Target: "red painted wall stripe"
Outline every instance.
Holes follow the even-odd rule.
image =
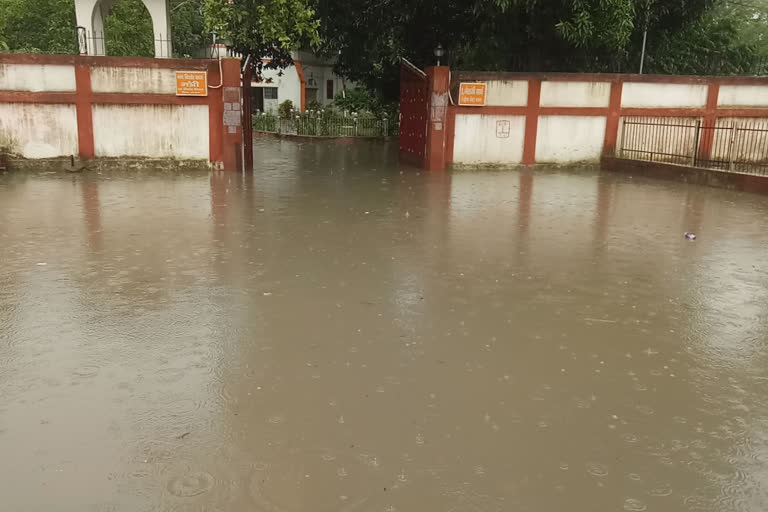
[[[608,82],[620,81],[629,82],[673,84],[707,84],[715,82],[725,85],[768,85],[768,77],[757,77],[735,76],[731,77],[709,76],[646,75],[603,73],[536,73],[514,72],[478,72],[456,71],[452,73],[452,82],[468,81],[511,80],[567,81]]]
[[[573,116],[607,116],[609,112],[609,109],[604,107],[557,107],[554,106],[550,107],[539,107],[539,116],[548,115]]]
[[[486,115],[526,115],[528,111],[527,106],[484,106],[478,107],[456,106],[454,107],[456,114],[468,114],[473,115],[477,114]]]
[[[208,105],[210,101],[209,97],[186,97],[171,95],[132,93],[92,93],[92,103],[99,104],[115,104],[138,105]],[[209,96],[210,96],[212,89],[209,89]]]
[[[0,63],[9,64],[28,64],[69,65],[78,64],[93,67],[130,67],[160,69],[193,70],[205,70],[211,61],[207,59],[163,59],[136,57],[88,56],[45,54],[26,54],[0,53]]]
[[[608,112],[606,120],[606,125],[603,150],[603,154],[613,154],[615,150],[617,142],[619,124],[620,120],[621,100],[623,84],[620,80],[611,83]]]
[[[719,83],[710,83],[708,89],[705,112],[702,127],[715,127],[717,116],[717,104],[719,93]],[[706,129],[701,131],[701,137],[699,149],[699,158],[708,159],[711,154],[715,130],[713,129]]]
[[[38,92],[16,91],[0,91],[0,103],[29,103],[52,104],[71,104],[76,103],[76,93],[68,92]]]
[[[659,117],[699,117],[704,115],[706,109],[700,108],[672,108],[652,107],[648,108],[634,107],[626,107],[620,109],[620,116],[636,116]]]
[[[537,79],[531,79],[528,83],[528,94],[526,114],[522,164],[535,164],[535,157],[539,110],[541,90],[541,81]]]
[[[91,99],[92,94],[90,68],[86,65],[77,64],[75,68],[76,98],[75,102],[76,108],[79,154],[80,158],[87,159],[92,159],[95,155],[93,121]]]
[[[298,77],[300,81],[300,108],[301,112],[306,112],[306,83],[305,76],[303,72],[303,68],[301,62],[297,60],[293,62],[296,68]]]

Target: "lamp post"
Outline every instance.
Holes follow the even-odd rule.
[[[440,66],[440,58],[444,56],[445,55],[445,51],[440,43],[439,42],[436,48],[435,48],[433,52],[437,60],[437,66]]]
[[[211,31],[210,33],[212,40],[211,54],[211,58],[218,58],[219,56],[219,52],[217,44],[217,37],[218,33],[215,31]]]

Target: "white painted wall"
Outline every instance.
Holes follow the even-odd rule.
[[[718,103],[719,106],[754,107],[758,106],[763,107],[768,106],[768,86],[725,85],[721,85],[719,90]]]
[[[76,91],[74,65],[34,65],[12,64],[0,64],[0,90],[27,91],[33,92],[50,91]]]
[[[521,162],[522,158],[525,124],[525,116],[484,115],[458,114],[455,119],[454,164],[512,164]],[[508,123],[509,130],[508,137],[498,136],[503,134],[497,132],[500,122],[506,128]]]
[[[176,84],[175,71],[170,69],[137,68],[119,67],[92,67],[91,72],[91,84],[93,92],[102,93],[135,93],[158,94],[176,94]]]
[[[608,107],[610,98],[610,92],[611,84],[608,82],[581,82],[559,81],[543,81],[541,87],[540,106],[565,107]]]
[[[19,103],[0,103],[0,150],[7,150],[12,154],[21,156],[25,158],[48,158],[78,154],[78,144],[76,110],[74,105],[50,105]]]
[[[280,70],[266,69],[263,72],[264,82],[253,84],[253,87],[278,87],[278,100],[265,103],[265,110],[269,111],[273,109],[276,111],[278,105],[286,100],[291,100],[296,109],[300,109],[301,95],[301,86],[297,71],[294,65],[282,70],[282,76],[280,76]],[[272,83],[265,83],[268,78],[272,78]]]
[[[486,105],[491,106],[523,106],[527,105],[528,89],[528,80],[491,80],[486,82]]]
[[[539,116],[535,157],[537,163],[566,163],[588,161],[594,162],[599,161],[603,146],[606,126],[606,118],[601,116]]]
[[[706,103],[708,84],[670,84],[656,83],[624,82],[622,90],[621,107],[704,107]]]
[[[333,93],[334,97],[341,92],[345,84],[344,80],[333,72],[332,66],[314,63],[315,64],[303,64],[303,70],[307,84],[306,96],[308,102],[315,99],[324,106],[333,102],[333,98],[329,99],[327,96],[327,83],[330,79],[334,84]],[[355,86],[351,83],[346,83],[348,89]]]
[[[208,107],[204,105],[94,105],[93,114],[95,155],[106,157],[135,156],[156,158],[209,159],[209,118]]]
[[[265,111],[277,110],[279,104],[287,99],[292,101],[296,109],[300,108],[301,94],[301,83],[295,65],[282,70],[282,77],[279,70],[264,69],[263,74],[265,82],[254,83],[252,87],[278,87],[278,100],[265,100]],[[334,101],[327,98],[327,81],[331,79],[334,83],[334,96],[342,91],[346,81],[332,71],[332,66],[314,63],[315,64],[304,64],[302,68],[306,83],[306,98],[307,104],[314,99],[326,106]],[[352,82],[346,82],[347,90],[355,86]],[[265,83],[268,78],[272,78],[272,83]]]

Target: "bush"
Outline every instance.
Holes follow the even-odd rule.
[[[339,109],[354,112],[360,112],[367,111],[377,113],[381,108],[380,102],[373,93],[366,89],[357,87],[338,93],[334,99],[334,103]]]
[[[312,100],[306,103],[306,110],[309,111],[311,110],[318,111],[323,109],[323,105],[318,101],[316,100]]]
[[[278,110],[278,114],[281,119],[287,119],[291,117],[293,108],[293,104],[291,100],[286,100],[279,104]]]
[[[271,114],[264,113],[262,114],[257,114],[253,116],[253,129],[256,131],[277,132],[277,118]]]

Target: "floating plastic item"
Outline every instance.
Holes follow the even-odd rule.
[[[696,239],[696,235],[693,233],[689,232],[685,232],[684,237],[689,240],[694,240]]]

